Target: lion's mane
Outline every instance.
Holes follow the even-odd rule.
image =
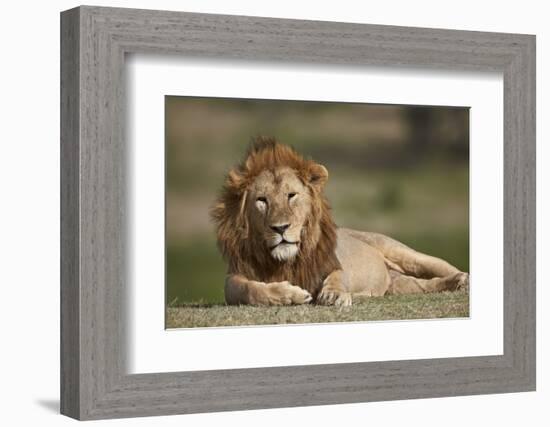
[[[258,137],[253,140],[242,162],[228,173],[219,196],[211,211],[211,216],[216,228],[218,246],[228,264],[228,274],[241,274],[250,280],[255,280],[263,282],[288,281],[305,289],[315,296],[319,291],[326,276],[336,269],[342,268],[335,254],[336,242],[336,226],[332,218],[329,205],[320,185],[316,185],[316,163],[311,160],[305,159],[290,147],[279,143],[274,138]],[[312,211],[302,230],[300,250],[294,261],[282,262],[272,259],[259,234],[250,229],[247,214],[247,190],[255,178],[264,170],[273,170],[279,167],[290,167],[310,190],[312,205]]]

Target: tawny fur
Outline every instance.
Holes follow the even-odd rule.
[[[416,251],[384,235],[335,227],[328,202],[322,191],[329,174],[323,166],[301,156],[291,148],[271,138],[259,137],[254,140],[242,162],[228,173],[219,196],[211,211],[211,216],[215,224],[219,248],[228,263],[228,274],[225,287],[226,301],[230,304],[257,304],[264,305],[316,303],[331,305],[351,305],[351,294],[377,296],[387,294],[434,292],[457,289],[468,285],[469,276],[445,261]],[[276,254],[297,253],[295,257],[285,259],[272,255],[269,233],[290,246],[273,246],[283,249]],[[274,235],[274,223],[289,223],[296,243],[288,241],[284,233]],[[262,196],[253,201],[254,196],[265,193],[273,202],[268,216],[268,202]],[[297,188],[303,193],[291,202],[293,188]],[[255,210],[255,203],[262,207]]]
[[[336,244],[336,226],[331,216],[328,201],[317,186],[310,184],[311,180],[315,181],[316,163],[305,159],[289,147],[278,143],[272,138],[259,137],[255,139],[242,162],[228,174],[218,199],[211,211],[211,216],[216,226],[218,246],[228,264],[228,274],[238,273],[252,280],[268,283],[286,281],[305,289],[313,296],[317,295],[324,279],[334,270],[342,268],[335,254]],[[310,218],[304,226],[300,255],[293,263],[281,263],[272,258],[265,248],[257,233],[250,229],[244,207],[246,202],[247,188],[258,175],[265,170],[273,170],[282,167],[290,167],[307,184],[314,203]]]

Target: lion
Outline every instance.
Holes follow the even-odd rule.
[[[288,305],[314,303],[322,305],[350,306],[354,295],[375,296],[452,291],[468,286],[469,276],[444,260],[414,250],[404,244],[382,234],[337,227],[332,217],[328,201],[323,191],[328,178],[328,171],[324,166],[302,156],[292,148],[268,137],[259,137],[254,139],[242,162],[228,172],[220,194],[210,212],[216,229],[218,246],[228,265],[224,291],[226,304],[273,305]]]

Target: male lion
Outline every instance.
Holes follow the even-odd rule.
[[[255,139],[242,163],[229,172],[220,195],[211,212],[217,231],[218,246],[228,263],[228,273],[225,284],[225,300],[229,304],[277,305],[305,304],[313,301],[318,304],[345,306],[352,304],[352,294],[374,296],[455,290],[468,285],[468,275],[443,260],[416,251],[384,235],[336,227],[330,214],[330,209],[323,188],[328,178],[327,168],[310,160],[306,160],[290,147],[281,144],[270,138],[260,137]]]

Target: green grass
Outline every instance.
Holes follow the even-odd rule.
[[[238,306],[229,306],[222,304],[187,304],[180,306],[171,306],[167,308],[166,328],[182,328],[224,326],[265,325],[366,321],[445,318],[469,317],[469,296],[467,291],[441,293],[375,297],[355,297],[352,307],[331,307],[311,305],[272,307]]]

